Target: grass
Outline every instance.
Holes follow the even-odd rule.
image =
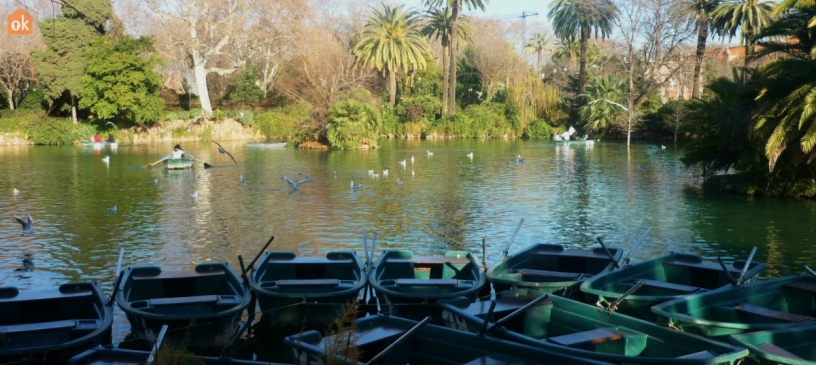
[[[357,301],[352,302],[344,305],[342,314],[331,323],[326,331],[325,342],[324,346],[326,365],[345,364],[351,363],[354,364],[358,363],[361,357],[361,352],[355,345],[360,336],[356,329],[355,321],[357,317]]]

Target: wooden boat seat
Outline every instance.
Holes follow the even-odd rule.
[[[813,320],[813,317],[788,313],[766,308],[761,307],[750,304],[743,304],[734,307],[734,309],[738,311],[773,319],[780,320],[780,321],[798,323]]]
[[[467,264],[471,261],[466,257],[457,258],[453,257],[431,256],[414,256],[408,259],[396,258],[391,258],[387,259],[387,263],[409,263],[423,265],[444,264],[448,263],[453,264]]]
[[[692,359],[700,360],[709,359],[713,358],[717,356],[717,354],[707,350],[703,350],[703,351],[698,352],[676,357],[676,359],[687,359],[691,360]]]
[[[298,279],[296,280],[277,280],[277,286],[282,287],[311,287],[334,286],[338,286],[341,280],[335,279]]]
[[[644,286],[675,291],[687,293],[692,293],[697,292],[701,290],[701,288],[694,286],[679,284],[656,280],[644,279],[635,280],[633,284],[635,284],[640,281],[644,281]]]
[[[403,278],[401,279],[397,279],[395,283],[398,286],[456,286],[459,284],[459,280],[455,279],[409,279]]]
[[[626,335],[611,328],[595,328],[597,329],[548,338],[548,341],[565,346],[574,346],[590,344],[594,344],[621,339]]]
[[[6,325],[0,326],[0,332],[9,334],[16,333],[20,333],[40,331],[50,331],[68,329],[74,329],[77,325],[77,320],[61,320],[59,321],[37,323],[30,323],[15,325]]]
[[[788,358],[799,360],[805,360],[800,357],[790,352],[771,343],[766,343],[756,347],[770,354]]]
[[[464,364],[465,365],[510,365],[511,363],[506,361],[497,359],[489,356],[482,356]]]
[[[809,281],[803,280],[799,280],[790,282],[783,285],[783,287],[803,290],[809,292],[816,293],[816,282]]]
[[[546,277],[567,279],[574,280],[578,278],[584,274],[578,273],[567,272],[551,271],[544,270],[524,269],[518,269],[517,272],[523,276],[538,277]]]
[[[136,275],[132,276],[132,280],[136,281],[143,280],[153,280],[166,279],[185,278],[201,277],[212,276],[220,276],[225,275],[225,271],[221,270],[216,270],[204,272],[199,272],[192,270],[184,270],[180,271],[170,271],[162,272],[157,275]]]
[[[218,295],[203,295],[201,296],[175,297],[165,298],[155,298],[148,301],[150,306],[162,306],[179,305],[202,304],[213,304],[218,302]]]

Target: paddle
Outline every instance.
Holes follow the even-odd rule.
[[[744,264],[743,268],[736,282],[737,286],[741,285],[745,275],[756,252],[757,248],[753,247],[750,253],[748,258]]]
[[[615,260],[614,256],[604,243],[602,239],[599,237],[597,237],[597,240],[600,244],[604,250],[607,255],[608,255],[610,259],[613,264],[614,268],[620,268],[620,267],[619,263]]]
[[[152,349],[147,360],[146,359],[145,365],[152,365],[155,359],[157,352],[160,347],[169,325],[163,325],[157,338],[157,340]]]
[[[528,309],[540,303],[548,298],[548,294],[546,294],[537,298],[521,307],[499,320],[494,322],[493,324],[486,328],[484,333],[487,333],[498,327],[502,327],[506,323],[510,321],[511,319],[524,312]]]
[[[364,248],[366,256],[365,267],[367,277],[370,273],[370,263],[371,257],[369,253],[367,239],[367,233],[364,229]],[[363,292],[364,296],[363,301],[365,305],[368,301],[370,288],[367,279],[366,282],[366,287]]]
[[[122,278],[121,271],[121,267],[123,259],[124,251],[124,246],[120,250],[116,272],[114,282],[114,286],[110,297],[107,305],[111,305],[114,303],[117,292]]]
[[[816,271],[813,270],[806,265],[805,267],[804,267],[807,272],[811,275],[815,277],[816,277]]]
[[[642,279],[638,282],[628,290],[625,292],[617,299],[608,305],[607,309],[611,311],[615,311],[616,310],[618,305],[627,297],[633,293],[646,283]]]
[[[371,254],[370,252],[371,259],[369,262],[370,266],[369,271],[373,269],[374,264],[373,257],[375,250],[376,238],[376,234],[373,234],[372,242],[371,247]],[[374,306],[375,310],[376,308],[376,302],[375,302],[373,290],[369,284],[369,289],[370,293],[369,298],[369,303],[366,303],[370,306]]]
[[[405,333],[382,351],[365,363],[367,365],[374,364],[385,356],[389,352],[396,348],[399,345],[409,339],[426,324],[430,321],[431,317],[428,316]]]
[[[639,247],[640,245],[644,240],[646,236],[650,231],[651,230],[651,226],[650,225],[647,229],[641,236],[630,252],[627,256],[622,262],[622,266],[628,266],[633,255]]]
[[[486,238],[483,237],[482,239],[483,259],[483,271],[487,271],[488,267],[487,261],[486,242]]]
[[[271,236],[267,243],[266,243],[262,249],[251,262],[247,267],[247,271],[253,269],[256,262],[271,243],[274,239],[274,236]],[[245,271],[242,275],[243,280],[248,280],[246,276],[246,272]]]
[[[736,280],[731,274],[726,265],[721,258],[722,257],[718,257],[717,260],[725,273],[728,277],[732,285],[736,286],[737,284]]]
[[[483,322],[480,328],[479,333],[480,335],[484,335],[486,333],[489,321],[493,318],[493,313],[497,304],[497,300],[492,300],[488,311],[484,318]]]
[[[519,223],[513,235],[507,245],[504,251],[503,250],[502,260],[507,258],[509,254],[509,250],[514,240],[524,221],[524,218],[522,218]]]
[[[149,164],[146,165],[142,167],[142,169],[149,168],[171,157],[172,156],[167,156],[153,163]]]

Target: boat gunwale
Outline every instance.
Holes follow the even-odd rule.
[[[355,269],[359,275],[359,278],[352,287],[345,290],[328,292],[322,291],[309,292],[289,293],[273,292],[262,287],[258,281],[257,274],[262,267],[269,265],[268,260],[269,256],[276,253],[288,253],[291,251],[278,251],[274,252],[266,252],[258,262],[251,270],[248,281],[251,289],[257,295],[261,295],[272,298],[331,298],[347,296],[361,291],[367,283],[369,277],[363,267],[363,263],[359,256],[353,251],[332,251],[328,253],[325,258],[330,261],[329,255],[344,254],[343,259],[352,259],[352,264],[356,263]],[[297,259],[309,256],[295,256],[293,259],[292,264],[297,264]],[[347,253],[350,257],[344,257]]]
[[[402,252],[408,252],[414,257],[413,251],[401,249],[387,249],[378,257],[373,270],[368,273],[369,277],[369,285],[379,292],[386,295],[397,298],[426,299],[435,299],[454,298],[460,296],[472,296],[477,294],[486,283],[486,277],[481,269],[481,267],[471,252],[467,251],[466,259],[473,265],[473,271],[477,274],[476,280],[472,280],[474,283],[473,287],[459,291],[444,293],[445,295],[441,297],[438,293],[428,292],[417,293],[394,291],[386,288],[380,284],[380,280],[376,278],[382,264],[386,262],[391,255],[395,255]],[[389,280],[397,280],[395,279],[386,279]],[[460,280],[468,280],[466,279],[457,279]]]

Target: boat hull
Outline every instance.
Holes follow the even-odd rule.
[[[0,288],[0,310],[2,341],[0,341],[0,363],[64,364],[73,356],[110,340],[110,332],[113,319],[112,306],[108,305],[104,293],[97,283],[72,283],[62,285],[58,288],[42,290],[19,291],[13,287]]]
[[[687,334],[644,321],[550,294],[545,300],[508,321],[503,327],[489,333],[494,336],[559,353],[579,357],[624,364],[732,364],[749,354],[746,350],[707,339]],[[530,290],[512,290],[497,294],[497,299],[471,303],[463,298],[438,302],[444,310],[445,325],[450,328],[478,333],[489,315],[489,308],[496,302],[489,324],[500,320],[546,293]]]
[[[251,142],[247,143],[247,148],[257,148],[266,149],[268,148],[273,149],[282,148],[286,147],[287,143],[288,142]]]
[[[139,365],[144,364],[151,353],[144,351],[117,349],[106,349],[100,348],[87,351],[72,358],[67,364],[70,365],[108,365],[112,364],[123,365]],[[184,360],[189,360],[192,364],[215,365],[283,365],[266,362],[213,357],[197,356],[192,356]]]
[[[761,331],[731,335],[729,337],[730,342],[736,345],[748,348],[762,364],[780,364],[793,365],[816,364],[816,325],[807,327],[800,327],[780,329],[771,331]]]
[[[234,270],[225,263],[198,264],[192,271],[163,271],[158,266],[130,267],[123,272],[123,276],[116,299],[117,303],[126,315],[131,325],[134,337],[149,345],[155,342],[162,326],[166,324],[168,328],[165,340],[174,345],[182,344],[192,348],[206,348],[224,344],[238,329],[241,314],[250,304],[251,294],[248,288]]]
[[[185,158],[168,158],[163,161],[166,170],[178,170],[189,169],[192,167],[194,160]]]
[[[617,306],[617,311],[648,321],[654,321],[658,318],[651,310],[652,306],[688,295],[732,286],[729,276],[724,272],[719,264],[705,261],[699,255],[689,254],[673,253],[625,267],[588,279],[579,288],[586,296],[587,301],[606,305],[618,299],[639,282],[643,281],[644,285],[623,299]],[[751,262],[742,282],[747,283],[755,281],[761,270],[765,267],[764,263]],[[725,265],[733,277],[739,277],[745,262],[737,259],[734,263]]]
[[[691,333],[722,339],[729,335],[757,331],[775,330],[799,326],[816,326],[816,304],[813,299],[816,292],[816,278],[805,275],[795,275],[782,278],[758,282],[752,284],[689,296],[655,306],[652,310],[661,322]]]
[[[274,326],[301,328],[304,324],[307,329],[324,329],[335,319],[343,314],[344,306],[356,300],[367,281],[360,258],[356,253],[347,251],[329,253],[324,257],[298,257],[292,252],[267,252],[253,269],[250,275],[250,286],[256,296],[265,320]]]

